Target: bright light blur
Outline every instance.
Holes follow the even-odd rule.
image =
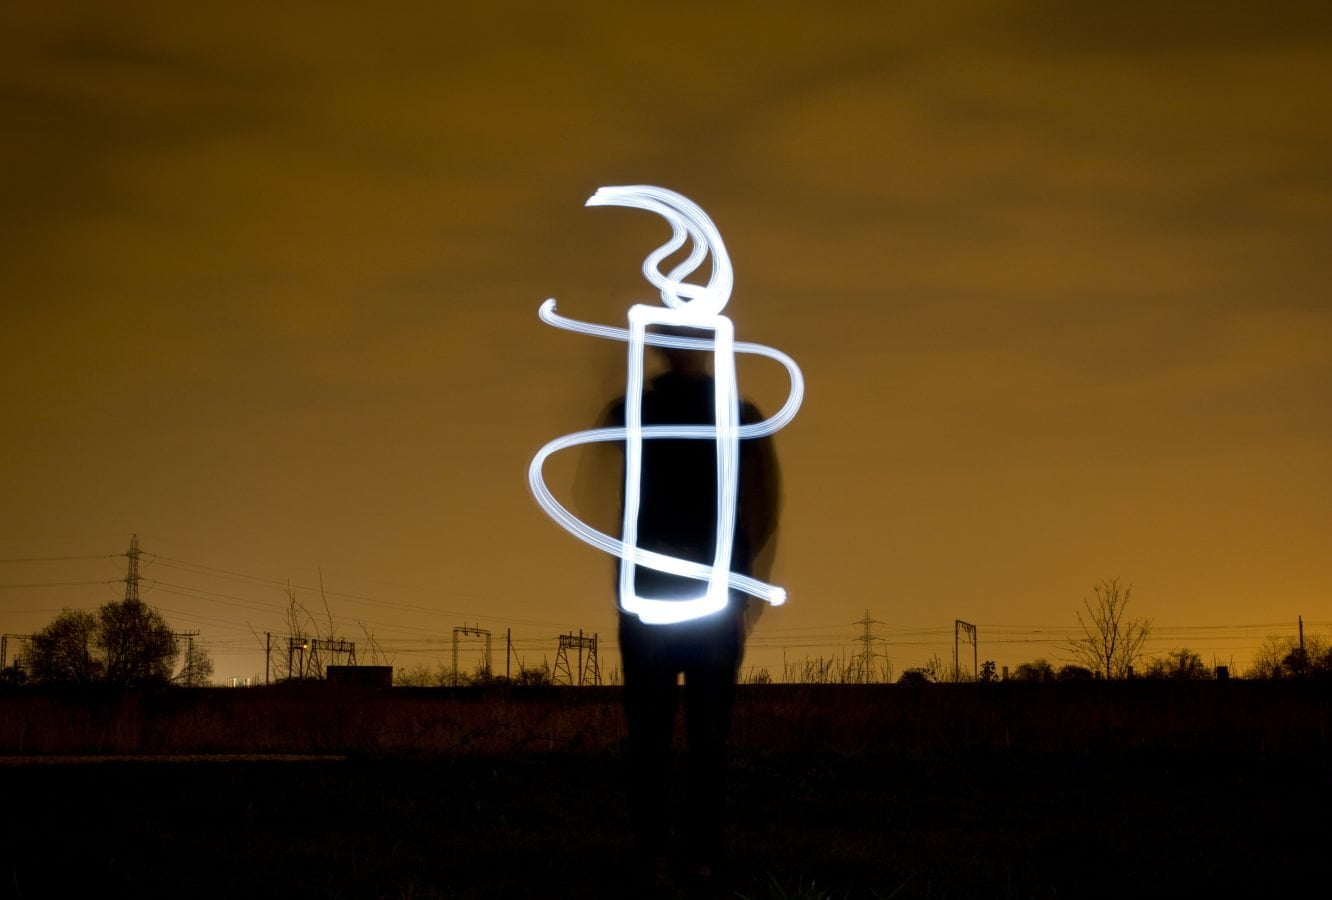
[[[740,440],[765,437],[785,426],[795,416],[803,397],[803,376],[791,357],[767,346],[733,341],[733,325],[722,313],[734,284],[731,264],[718,230],[701,208],[675,192],[651,186],[601,187],[586,205],[617,205],[657,212],[671,224],[672,237],[644,259],[644,276],[660,290],[664,308],[637,304],[629,310],[629,329],[580,322],[557,315],[554,298],[546,300],[538,310],[541,320],[553,326],[598,337],[625,341],[629,344],[624,427],[589,429],[560,437],[544,445],[529,465],[529,485],[536,500],[556,522],[578,538],[624,560],[620,578],[620,606],[650,624],[672,624],[704,617],[725,608],[731,587],[777,606],[786,602],[784,589],[729,570],[734,534]],[[636,544],[643,439],[713,440],[716,444],[718,502],[711,565],[644,550]],[[606,441],[626,444],[624,507],[622,540],[588,526],[557,501],[544,482],[543,469],[546,458],[568,447]],[[716,414],[713,425],[643,425],[642,420],[643,358],[646,345],[707,351],[713,354]],[[735,375],[734,353],[747,353],[771,358],[785,366],[792,384],[788,399],[773,417],[744,426],[738,422],[739,393]],[[645,597],[636,593],[634,573],[637,566],[705,582],[699,593],[685,598]],[[651,333],[648,325],[690,327],[713,332],[713,339]],[[668,273],[661,272],[660,263],[682,247],[687,237],[694,242],[689,255]],[[713,271],[705,286],[684,281],[710,255]]]

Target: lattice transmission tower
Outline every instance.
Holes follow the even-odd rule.
[[[139,573],[139,560],[141,553],[137,534],[133,534],[129,550],[126,555],[128,559],[128,568],[125,580],[126,588],[124,599],[126,603],[136,603],[140,602],[139,587],[140,578]]]
[[[601,684],[598,656],[598,635],[584,636],[581,628],[576,636],[572,633],[560,635],[557,655],[551,679],[556,683],[561,683],[570,685]],[[569,650],[576,650],[577,667],[576,672],[570,667]]]
[[[888,675],[888,659],[886,653],[877,653],[873,650],[876,639],[870,627],[874,624],[885,624],[871,618],[869,610],[866,610],[863,618],[855,623],[863,627],[862,633],[858,639],[862,649],[853,657],[849,668],[850,680],[856,683],[872,683],[876,682],[875,671],[875,657],[882,657],[884,661],[884,673]]]

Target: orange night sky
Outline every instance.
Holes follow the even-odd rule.
[[[3,202],[0,278],[4,424],[0,431],[0,632],[30,633],[67,606],[91,609],[120,595],[130,534],[143,542],[143,596],[180,629],[199,629],[222,681],[263,671],[262,632],[285,629],[286,581],[325,628],[321,575],[338,635],[379,646],[397,667],[446,661],[454,625],[508,629],[529,665],[555,656],[555,635],[576,628],[614,639],[611,563],[552,524],[526,493],[526,461],[547,439],[588,426],[624,382],[623,346],[556,331],[536,319],[545,297],[576,319],[623,325],[628,305],[655,297],[637,269],[668,231],[648,213],[581,206],[598,185],[654,183],[688,194],[714,218],[733,256],[736,336],[790,352],[809,379],[805,409],[777,439],[787,498],[774,575],[792,600],[760,621],[746,663],[779,672],[784,658],[851,653],[866,609],[896,671],[951,653],[954,618],[979,624],[982,657],[1008,666],[1050,655],[1095,581],[1117,576],[1134,585],[1132,613],[1156,620],[1153,653],[1184,646],[1243,669],[1266,634],[1292,632],[1298,614],[1326,635],[1332,622],[1332,18],[1325,4],[971,2],[916,4],[687,3],[666,6],[505,3],[454,13],[447,4],[9,3],[0,15]],[[769,412],[785,397],[779,369],[745,364],[740,388]],[[573,498],[577,456],[551,466],[555,492]]]

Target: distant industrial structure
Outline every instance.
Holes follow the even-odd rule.
[[[355,642],[338,639],[313,638],[302,634],[286,635],[285,669],[275,670],[273,665],[275,649],[272,632],[265,632],[265,664],[264,681],[267,685],[274,680],[276,671],[276,681],[325,678],[325,669],[334,666],[357,666]]]
[[[484,641],[484,655],[478,671],[483,681],[491,676],[491,631],[477,627],[464,626],[454,627],[452,631],[452,679],[454,687],[459,684],[459,666],[458,662],[459,642],[460,637],[475,637]]]
[[[601,677],[598,655],[599,635],[584,636],[581,629],[576,636],[572,633],[560,635],[556,660],[551,679],[557,684],[574,685],[601,685]],[[576,654],[576,669],[570,666],[569,653],[572,649]]]

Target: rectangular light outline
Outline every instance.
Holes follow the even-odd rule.
[[[642,419],[645,337],[648,325],[682,326],[714,332],[713,380],[714,384],[717,499],[714,556],[705,591],[688,599],[643,597],[636,593],[632,555],[625,555],[621,566],[620,607],[649,624],[671,624],[712,614],[726,608],[729,598],[729,583],[738,490],[738,400],[734,355],[734,330],[732,322],[724,315],[699,316],[686,308],[673,308],[636,304],[629,309],[629,337],[625,408],[626,440],[624,515],[622,537],[625,548],[637,547],[637,522],[641,498],[643,424]]]

